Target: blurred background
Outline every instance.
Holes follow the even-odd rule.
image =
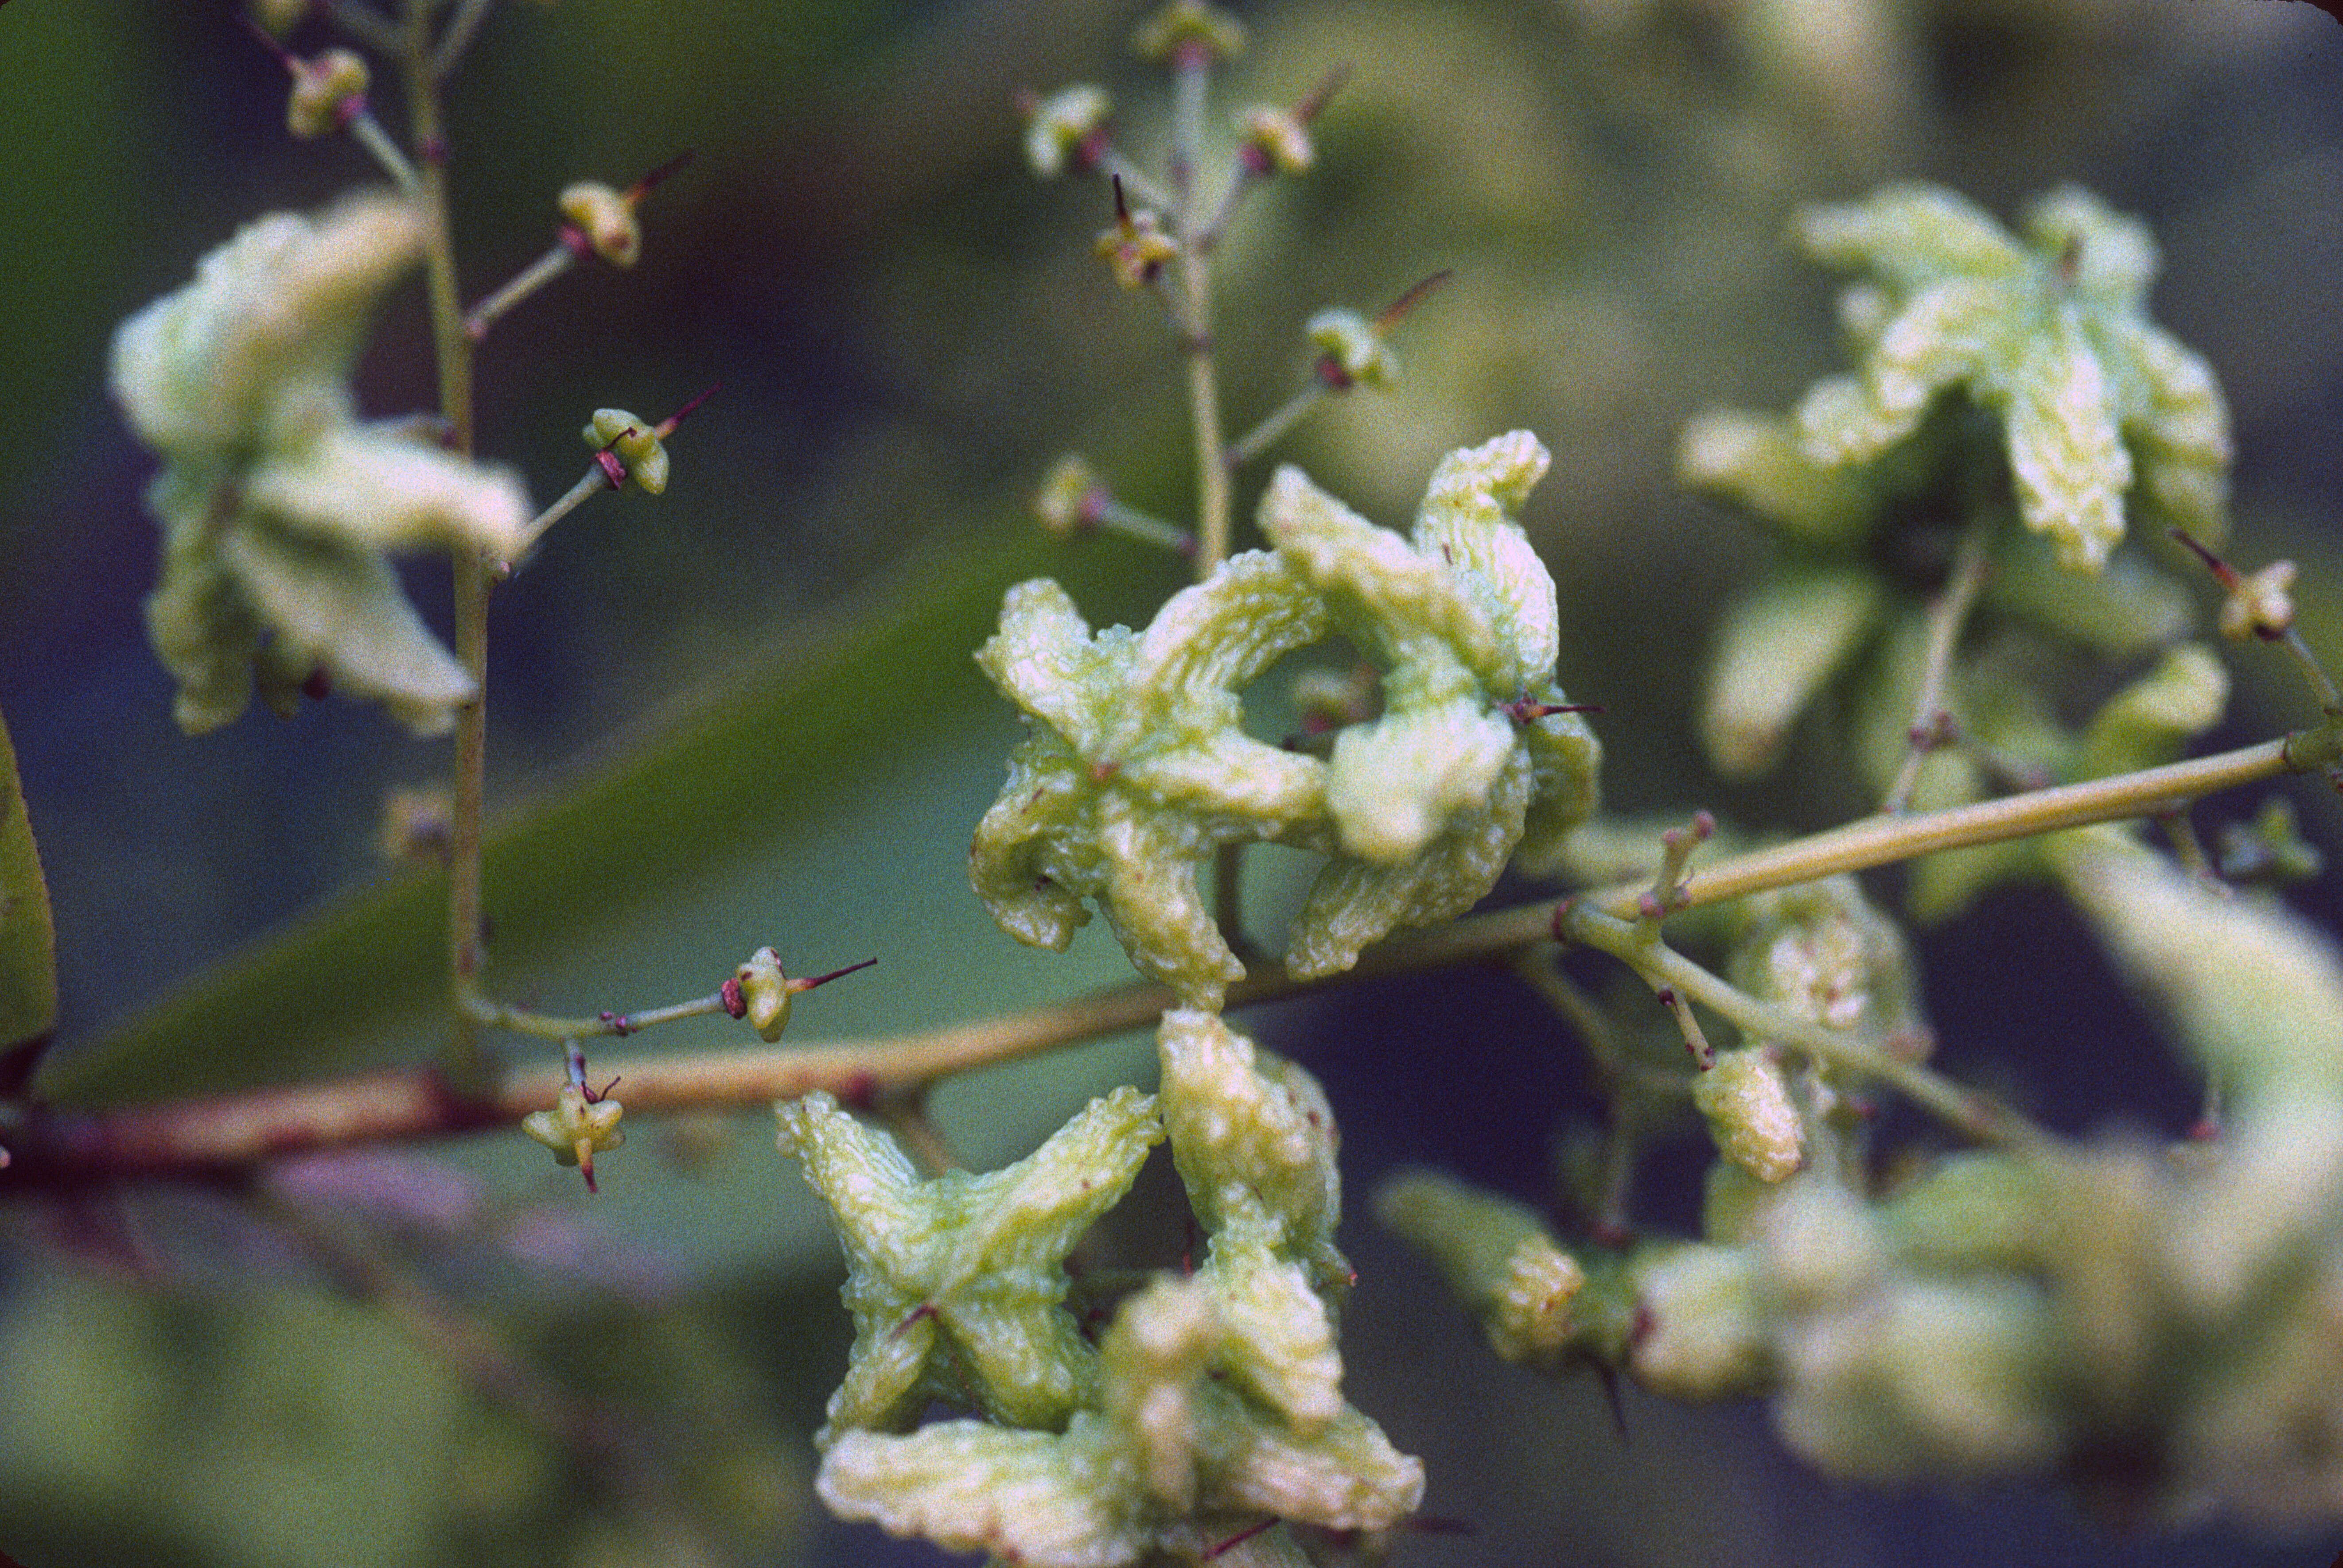
[[[649,201],[637,267],[582,266],[502,322],[482,347],[480,444],[549,499],[585,471],[578,426],[605,404],[658,417],[712,381],[723,388],[673,440],[670,490],[593,500],[497,598],[490,672],[493,989],[557,1013],[637,1008],[704,992],[763,941],[808,971],[877,955],[878,969],[799,1003],[803,1040],[917,1026],[1061,997],[1130,972],[1095,926],[1062,958],[1015,947],[966,892],[962,857],[1018,727],[969,661],[1009,583],[1044,570],[1068,580],[1094,622],[1140,621],[1182,579],[1179,563],[1113,537],[1047,540],[1025,504],[1051,460],[1079,448],[1137,506],[1178,518],[1192,508],[1179,367],[1159,311],[1116,290],[1089,249],[1109,202],[1091,179],[1037,184],[1022,166],[1013,90],[1098,79],[1116,91],[1123,145],[1155,149],[1167,95],[1126,49],[1133,5],[565,0],[498,6],[452,87],[450,137],[464,293],[476,298],[545,249],[560,186],[697,157]],[[1720,598],[1765,558],[1757,530],[1671,482],[1674,431],[1715,402],[1778,409],[1838,360],[1828,278],[1782,241],[1790,210],[1906,176],[1946,182],[2002,215],[2067,179],[2150,221],[2166,250],[2157,317],[2220,373],[2238,431],[2236,553],[2303,562],[2307,629],[2335,657],[2343,464],[2343,26],[2298,0],[1297,0],[1242,10],[1253,35],[1222,102],[1292,101],[1338,63],[1356,70],[1319,126],[1320,168],[1253,196],[1219,267],[1224,401],[1239,431],[1303,384],[1302,320],[1329,303],[1373,311],[1433,270],[1457,274],[1400,332],[1401,386],[1328,406],[1279,451],[1373,518],[1403,524],[1442,451],[1526,426],[1555,451],[1526,518],[1562,588],[1566,689],[1602,704],[1609,804],[1818,828],[1865,806],[1821,746],[1755,786],[1717,780],[1692,736],[1704,645]],[[934,1554],[825,1522],[805,1487],[820,1403],[843,1364],[836,1244],[759,1117],[644,1125],[592,1200],[517,1136],[303,1164],[252,1200],[143,1189],[0,1208],[0,1547],[29,1564],[910,1563]],[[0,274],[14,308],[0,377],[17,436],[0,471],[0,686],[55,902],[62,961],[61,1091],[101,1101],[266,1081],[427,1054],[440,958],[433,879],[379,861],[383,794],[445,772],[447,750],[340,701],[186,740],[142,629],[156,536],[139,502],[155,464],[126,435],[105,387],[110,332],[247,221],[377,177],[355,146],[287,136],[282,71],[226,3],[0,5]],[[1353,987],[1242,1020],[1322,1074],[1343,1122],[1359,1287],[1346,1322],[1352,1397],[1431,1468],[1427,1513],[1470,1528],[1402,1536],[1400,1563],[2325,1563],[2343,1537],[2260,1536],[2226,1520],[2127,1533],[2046,1488],[1896,1495],[1824,1483],[1778,1449],[1758,1407],[1682,1412],[1626,1393],[1623,1437],[1591,1379],[1556,1386],[1494,1362],[1431,1277],[1364,1217],[1378,1173],[1419,1160],[1541,1201],[1559,1134],[1596,1112],[1567,1030],[1494,975]],[[1925,939],[1921,954],[1946,1060],[2066,1127],[2185,1127],[2195,1097],[2056,902],[2016,890]],[[1094,1091],[1152,1075],[1151,1042],[1131,1038],[948,1085],[936,1116],[971,1164],[1014,1159]],[[434,397],[417,286],[387,307],[360,378],[368,413],[414,410]],[[1155,1170],[1099,1248],[1163,1262],[1173,1183]],[[2300,721],[2288,675],[2240,656],[2237,740]],[[1689,1222],[1694,1163],[1658,1161],[1644,1212]],[[1301,869],[1270,856],[1250,890],[1269,930]],[[741,1037],[720,1019],[630,1046],[701,1050]],[[444,628],[445,571],[415,568],[410,588]],[[2337,842],[2332,797],[2296,794],[2314,838]]]

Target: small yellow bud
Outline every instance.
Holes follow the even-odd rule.
[[[765,1042],[778,1042],[788,1026],[795,993],[798,989],[784,973],[776,950],[769,946],[758,949],[737,970],[738,990],[745,1006],[745,1015]]]
[[[1152,283],[1164,264],[1180,254],[1176,242],[1163,231],[1155,214],[1144,209],[1120,217],[1117,222],[1101,231],[1094,246],[1095,254],[1109,262],[1121,287],[1131,291]]]
[[[1054,178],[1063,171],[1068,156],[1078,151],[1104,127],[1111,110],[1111,98],[1101,87],[1080,83],[1032,102],[1027,113],[1026,154],[1029,165],[1041,178]]]
[[[340,129],[348,116],[361,111],[370,79],[364,59],[348,50],[334,48],[309,61],[294,61],[293,84],[287,107],[287,124],[294,136],[310,139]]]
[[[562,191],[557,203],[561,213],[583,236],[597,254],[619,267],[631,266],[640,255],[640,232],[629,196],[597,182],[579,182]]]
[[[2243,641],[2257,638],[2270,641],[2280,638],[2294,625],[2295,610],[2290,590],[2298,571],[2294,562],[2279,559],[2251,574],[2239,576],[2230,587],[2220,611],[2219,625],[2222,635],[2233,640]]]
[[[1271,173],[1297,174],[1308,171],[1314,163],[1314,147],[1306,125],[1294,112],[1274,106],[1260,106],[1243,110],[1237,118],[1244,138],[1244,154],[1248,166],[1258,176]]]
[[[622,473],[611,476],[612,487],[617,487],[623,477],[631,477],[641,489],[652,494],[662,493],[669,480],[669,459],[654,426],[620,408],[598,408],[581,434],[588,446],[615,457]]]
[[[1206,59],[1231,59],[1242,52],[1246,43],[1246,30],[1232,15],[1200,0],[1172,0],[1134,31],[1133,48],[1141,57],[1158,61],[1173,60],[1191,51],[1202,54]]]

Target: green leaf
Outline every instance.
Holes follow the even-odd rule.
[[[0,721],[0,1046],[10,1046],[47,1034],[54,1025],[56,1010],[55,940],[50,904],[17,771],[15,754],[4,724]]]

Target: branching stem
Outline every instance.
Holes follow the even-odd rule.
[[[458,710],[449,850],[448,940],[451,995],[456,1003],[446,1059],[449,1078],[460,1090],[482,1089],[488,1075],[476,1025],[464,1006],[476,992],[482,955],[482,869],[489,573],[477,550],[454,551],[455,652],[475,686],[475,698]],[[427,282],[443,418],[450,448],[467,457],[473,450],[472,339],[466,331],[459,298],[449,213],[438,91],[439,73],[430,37],[431,0],[407,0],[403,57],[411,125],[419,171],[418,196],[427,219]]]
[[[1879,807],[1883,813],[1899,813],[1908,809],[1927,757],[1938,742],[1953,657],[1987,570],[1986,549],[1996,519],[1986,513],[1975,519],[1963,535],[1950,578],[1929,610],[1923,669],[1907,732],[1907,749],[1902,767]]]

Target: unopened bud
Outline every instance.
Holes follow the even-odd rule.
[[[615,458],[621,473],[610,477],[613,489],[628,477],[647,493],[661,494],[669,480],[669,459],[654,426],[620,408],[598,408],[582,432],[585,443],[608,457]]]
[[[287,124],[294,136],[310,139],[340,129],[349,116],[364,108],[364,97],[369,84],[369,73],[363,59],[347,49],[332,49],[309,61],[292,61],[293,83],[287,107]]]
[[[765,1042],[778,1042],[788,1026],[796,989],[784,973],[776,950],[769,946],[758,949],[738,970],[736,978],[747,1018]]]
[[[608,261],[621,267],[632,266],[640,254],[640,230],[628,196],[597,182],[579,182],[566,188],[558,198],[558,209],[596,253]]]
[[[617,1100],[589,1099],[586,1091],[572,1084],[562,1089],[555,1110],[532,1112],[522,1120],[523,1132],[552,1151],[558,1165],[578,1167],[586,1175],[590,1188],[593,1182],[593,1156],[598,1152],[613,1150],[624,1144],[625,1135],[618,1125],[624,1110]]]
[[[1272,106],[1260,106],[1244,109],[1237,118],[1244,138],[1242,152],[1248,168],[1258,176],[1272,173],[1296,174],[1306,172],[1314,164],[1314,147],[1307,126],[1294,112]]]
[[[1399,368],[1376,324],[1353,310],[1330,307],[1312,316],[1305,325],[1305,335],[1320,355],[1320,376],[1336,390],[1346,390],[1353,385],[1384,387],[1396,378]]]
[[[1230,59],[1242,52],[1246,40],[1245,29],[1232,15],[1200,0],[1174,0],[1139,26],[1133,34],[1133,48],[1143,58],[1160,61],[1175,60],[1183,54],[1200,53],[1207,59]]]
[[[1050,534],[1063,538],[1097,521],[1097,503],[1107,494],[1095,471],[1080,456],[1069,455],[1051,467],[1032,501],[1035,514]]]
[[[2239,576],[2232,584],[2220,609],[2219,627],[2224,636],[2239,642],[2252,638],[2273,640],[2282,638],[2294,623],[2295,608],[2290,591],[2298,571],[2294,562],[2279,559],[2251,574]]]
[[[1028,113],[1025,150],[1029,165],[1039,177],[1054,178],[1063,171],[1069,154],[1075,154],[1102,130],[1111,111],[1111,97],[1101,89],[1090,84],[1077,84],[1033,102]]]
[[[1101,233],[1093,247],[1097,255],[1109,262],[1120,285],[1129,291],[1152,284],[1164,264],[1179,255],[1178,245],[1162,228],[1154,213],[1143,209],[1124,215]]]

